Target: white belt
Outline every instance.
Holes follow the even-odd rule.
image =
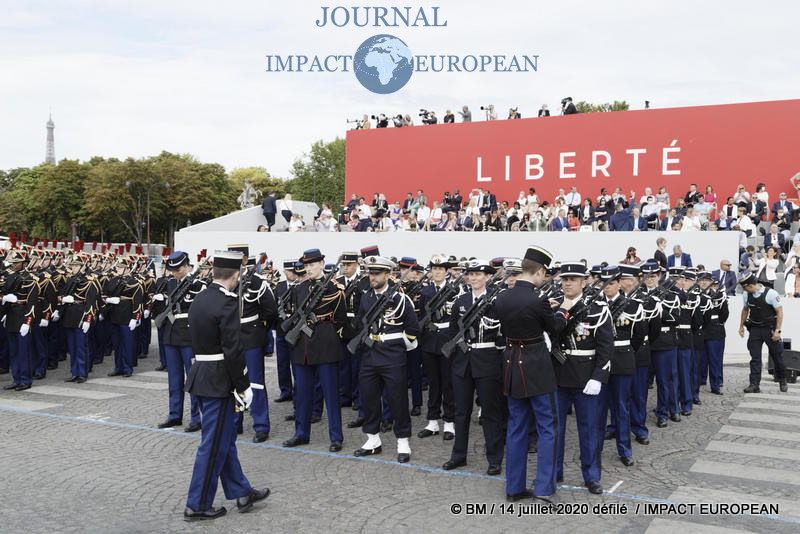
[[[257,315],[256,315],[240,319],[240,323],[247,323],[252,322],[258,319],[259,316]]]
[[[473,349],[493,348],[497,348],[497,347],[494,342],[483,342],[481,343],[475,343],[469,344],[469,347]]]
[[[400,339],[404,337],[404,332],[396,332],[394,333],[373,335],[373,339],[383,342],[391,340]]]
[[[262,384],[251,383],[250,385],[252,389],[259,390],[264,390],[265,388],[266,387]]]
[[[195,360],[203,362],[204,361],[208,362],[211,361],[220,361],[224,360],[224,354],[220,353],[218,354],[199,354],[195,355]]]
[[[179,314],[174,314],[174,318],[177,319],[184,318],[188,318],[188,313],[177,313]]]
[[[352,312],[347,312],[347,317],[353,318],[356,317],[356,314]]]
[[[569,349],[565,351],[566,354],[576,356],[594,356],[596,353],[594,349],[588,350],[590,349]]]
[[[441,330],[442,329],[449,328],[449,322],[443,322],[441,323],[434,323],[434,326]]]
[[[614,341],[614,345],[615,347],[619,347],[630,346],[630,340],[621,340],[619,341]]]
[[[682,329],[687,330],[691,329],[691,325],[677,325],[676,328],[678,329]]]
[[[670,327],[661,327],[661,332],[668,332],[670,331]]]
[[[713,319],[717,319],[719,318],[718,315],[711,315],[710,318]]]

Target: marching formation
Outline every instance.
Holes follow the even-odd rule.
[[[11,371],[13,381],[4,389],[22,391],[70,355],[71,382],[85,383],[93,364],[114,353],[113,376],[129,377],[148,350],[152,319],[157,330],[161,369],[168,372],[169,392],[168,415],[160,429],[184,425],[184,395],[191,395],[187,432],[203,430],[184,517],[189,520],[218,518],[226,509],[212,507],[218,479],[242,512],[270,493],[252,488],[240,469],[235,448],[236,435],[243,433],[249,410],[256,443],[269,439],[270,421],[263,358],[276,353],[280,395],[274,402],[293,402],[294,435],[282,444],[290,448],[310,443],[313,425],[326,410],[331,453],[343,450],[343,425],[362,428],[365,436],[354,456],[382,455],[387,433],[394,432],[397,462],[410,462],[414,438],[452,441],[452,453],[441,467],[449,471],[467,464],[470,426],[475,406],[485,442],[486,473],[499,476],[505,455],[506,495],[509,502],[531,497],[553,503],[563,474],[565,433],[570,413],[577,424],[583,482],[590,492],[600,495],[604,443],[614,444],[621,464],[635,465],[634,441],[646,447],[651,438],[647,423],[649,389],[656,387],[655,424],[660,428],[679,423],[701,404],[700,386],[707,384],[712,394],[723,395],[722,367],[728,306],[725,290],[710,273],[680,266],[665,270],[652,260],[637,266],[556,262],[548,251],[531,245],[521,258],[469,259],[436,255],[424,266],[411,256],[396,261],[380,255],[377,245],[341,255],[331,264],[318,249],[306,250],[298,260],[286,260],[279,271],[250,253],[247,245],[234,245],[210,258],[203,251],[193,267],[187,253],[166,251],[158,278],[146,256],[14,249],[8,252],[2,277],[2,314],[5,327],[0,335],[0,373]],[[741,280],[745,297],[740,333],[750,330],[751,384],[745,392],[759,391],[761,343],[768,344],[782,392],[787,389],[779,334],[783,317],[779,298],[750,274]],[[527,488],[528,453],[536,452],[535,485]],[[351,407],[355,414],[345,423],[341,407]],[[416,429],[412,416],[425,417]]]

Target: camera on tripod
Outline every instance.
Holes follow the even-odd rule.
[[[348,119],[346,120],[347,124],[355,124],[354,130],[355,129],[362,129],[364,125],[364,120],[358,119],[350,120],[352,119]]]
[[[388,126],[389,121],[385,114],[381,114],[377,115],[371,115],[371,118],[376,121],[376,127],[379,128],[387,128]]]
[[[423,118],[423,121],[429,118],[430,113],[429,111],[424,109],[420,109],[420,111],[419,116]]]

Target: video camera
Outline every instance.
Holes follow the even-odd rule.
[[[424,109],[420,109],[420,111],[419,116],[423,118],[423,120],[427,119],[429,117],[430,113],[429,111]]]
[[[387,128],[388,126],[389,120],[386,116],[385,114],[379,114],[378,116],[374,115],[371,115],[371,118],[376,121],[376,127],[379,128]]]
[[[356,124],[355,129],[362,129],[364,125],[364,121],[360,119],[357,119],[353,120],[347,119],[346,122],[348,124]]]

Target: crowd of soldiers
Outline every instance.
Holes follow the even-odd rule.
[[[4,389],[23,391],[70,355],[70,382],[85,383],[93,365],[114,352],[114,367],[109,376],[129,377],[150,346],[151,320],[156,323],[161,369],[169,374],[169,414],[159,428],[182,426],[185,393],[191,393],[189,431],[206,430],[219,406],[209,404],[206,384],[215,373],[229,372],[234,396],[251,415],[255,442],[269,439],[270,424],[264,365],[265,355],[276,354],[280,395],[273,402],[292,402],[295,432],[283,445],[291,448],[311,442],[311,427],[326,410],[331,453],[343,450],[343,425],[362,428],[366,438],[354,456],[380,455],[387,432],[395,434],[398,463],[411,460],[412,416],[423,416],[423,391],[428,391],[424,419],[415,437],[453,440],[452,454],[441,468],[451,470],[466,465],[470,424],[476,404],[484,439],[488,475],[499,475],[505,455],[507,500],[535,498],[554,503],[558,481],[562,481],[567,414],[574,414],[577,425],[583,482],[591,493],[601,494],[601,459],[604,441],[614,442],[619,460],[626,466],[634,465],[633,439],[644,447],[650,443],[647,415],[648,389],[656,387],[655,422],[660,429],[680,422],[702,403],[700,386],[707,384],[711,394],[722,395],[727,296],[708,271],[677,267],[665,271],[652,260],[639,265],[587,265],[585,261],[557,263],[548,251],[531,245],[521,258],[463,259],[436,254],[425,266],[412,257],[388,258],[380,255],[377,245],[341,254],[333,264],[316,248],[275,268],[251,254],[247,245],[231,245],[223,259],[235,265],[238,278],[220,293],[238,301],[238,321],[215,320],[220,334],[196,326],[216,310],[192,304],[213,282],[214,261],[202,253],[194,266],[187,253],[166,251],[158,278],[147,256],[50,251],[20,247],[7,252],[2,283],[2,313],[5,326],[0,338],[0,373],[12,372],[13,382]],[[751,275],[740,281],[748,297],[740,322],[750,330],[751,370],[749,392],[757,391],[761,373],[761,342],[768,344],[782,392],[787,389],[780,342],[782,311],[774,296]],[[205,486],[202,498],[190,498],[190,516],[213,518]],[[536,451],[536,483],[527,489],[527,455]],[[231,359],[243,362],[246,381],[231,370]],[[244,431],[244,410],[234,416],[239,435]],[[344,424],[341,407],[352,407],[354,417]]]

